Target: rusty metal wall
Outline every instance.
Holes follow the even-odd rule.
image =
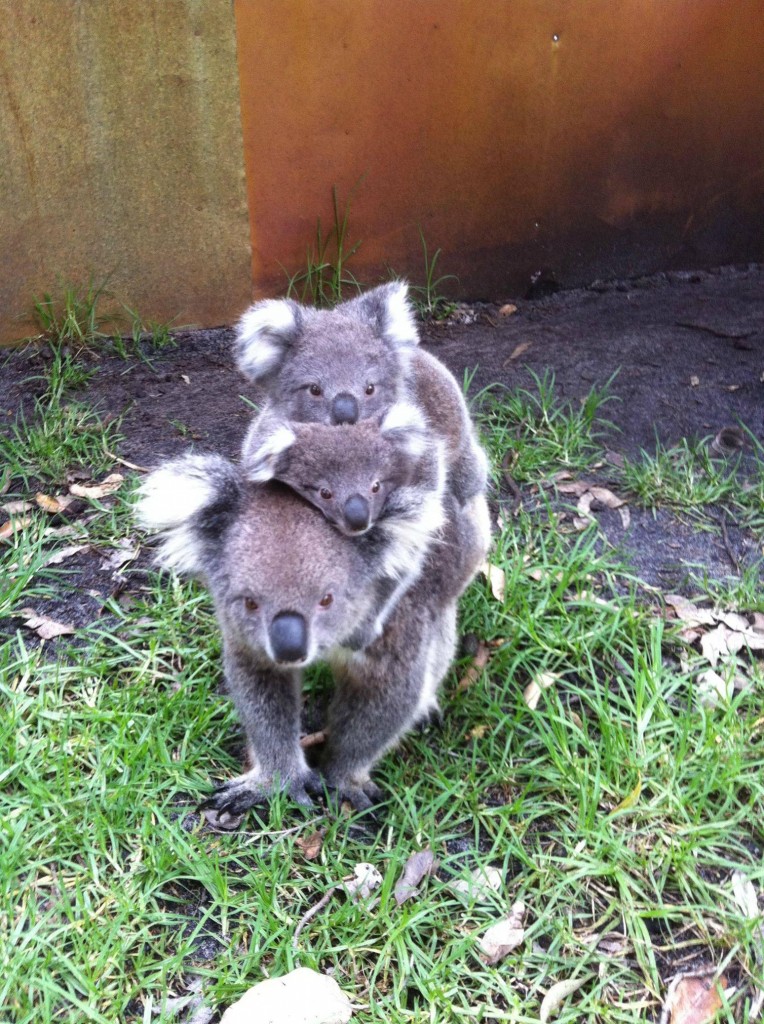
[[[79,282],[110,275],[109,289],[148,318],[206,325],[230,322],[251,297],[250,242],[240,122],[235,23],[230,0],[0,0],[0,341],[30,334],[31,324],[16,319],[29,311],[33,294],[57,289],[57,280]]]
[[[565,286],[607,276],[763,257],[764,245],[764,10],[761,0],[418,0],[236,0],[243,125],[253,243],[253,276],[258,292],[283,289],[284,271],[299,269],[319,215],[329,223],[333,184],[346,197],[360,178],[351,207],[351,239],[363,241],[352,266],[363,280],[373,283],[387,266],[422,279],[418,226],[432,247],[443,247],[442,268],[459,274],[463,291],[475,297],[522,293],[533,273],[545,267]]]

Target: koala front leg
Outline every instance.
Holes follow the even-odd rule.
[[[307,790],[320,790],[319,777],[307,765],[300,745],[301,673],[294,671],[282,671],[256,662],[244,651],[226,650],[224,660],[227,686],[244,728],[253,765],[249,771],[223,784],[202,804],[202,808],[215,812],[219,824],[226,825],[229,819],[239,817],[250,807],[267,802],[277,789],[285,790],[297,803],[310,806],[312,802]]]

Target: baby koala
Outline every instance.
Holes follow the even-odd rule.
[[[418,409],[406,403],[397,403],[385,414],[353,424],[287,423],[268,409],[252,423],[242,448],[242,470],[246,479],[260,483],[274,479],[283,482],[317,508],[335,528],[347,536],[369,535],[369,541],[384,551],[384,562],[392,571],[377,581],[378,609],[373,620],[353,634],[348,643],[353,647],[364,646],[379,634],[396,601],[422,568],[428,550],[444,524],[445,466],[443,441],[431,435]]]
[[[292,490],[281,483],[251,484],[236,466],[219,456],[189,456],[167,463],[149,475],[140,491],[136,513],[140,524],[160,535],[159,562],[179,573],[202,580],[211,592],[223,638],[225,679],[245,730],[252,769],[219,788],[206,803],[221,823],[268,799],[275,789],[284,789],[299,803],[310,804],[310,795],[327,785],[360,808],[370,804],[370,766],[432,705],[433,695],[451,659],[455,634],[455,589],[449,561],[426,582],[417,581],[418,592],[404,595],[391,613],[385,634],[358,654],[347,650],[346,639],[375,613],[378,597],[375,582],[392,571],[388,547],[371,532],[348,538]],[[318,773],[307,765],[300,743],[301,679],[305,667],[320,659],[336,667],[337,686],[328,715],[329,742]],[[446,529],[453,529],[452,518],[446,516]]]

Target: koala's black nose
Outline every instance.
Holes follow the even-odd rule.
[[[356,423],[359,417],[359,408],[358,403],[355,397],[348,393],[338,393],[334,399],[331,406],[331,419],[333,424],[337,425],[345,423],[351,424]]]
[[[308,637],[306,621],[302,615],[295,612],[285,611],[277,614],[272,621],[269,633],[272,650],[275,660],[281,662],[297,662],[306,658]]]
[[[353,530],[359,531],[367,528],[369,524],[370,512],[368,501],[361,494],[356,494],[347,499],[343,508],[343,514],[346,524]]]

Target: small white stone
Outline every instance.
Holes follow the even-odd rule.
[[[299,968],[284,976],[263,981],[252,987],[224,1013],[221,1024],[346,1024],[353,1014],[350,1001],[333,978],[306,968]]]

